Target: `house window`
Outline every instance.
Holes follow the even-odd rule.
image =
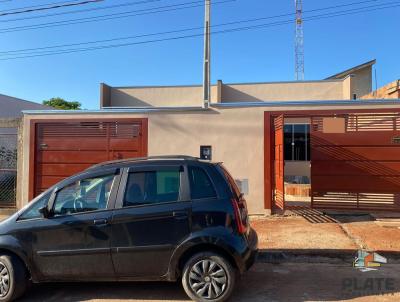
[[[286,124],[284,127],[284,146],[285,160],[290,161],[310,161],[310,124]]]

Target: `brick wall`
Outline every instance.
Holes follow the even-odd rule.
[[[371,93],[361,97],[361,99],[396,99],[400,98],[400,80],[396,80],[372,92]]]

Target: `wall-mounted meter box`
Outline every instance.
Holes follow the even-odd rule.
[[[200,159],[205,160],[212,160],[212,147],[210,146],[200,146]]]

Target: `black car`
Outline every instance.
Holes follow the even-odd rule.
[[[211,163],[184,156],[134,159],[108,162],[94,166],[57,184],[37,197],[27,206],[0,224],[0,301],[12,301],[23,294],[29,282],[70,281],[145,281],[156,280],[175,281],[180,279],[188,296],[195,301],[224,301],[231,295],[238,275],[244,272],[253,264],[257,251],[258,236],[249,226],[246,202],[229,173],[220,163]]]

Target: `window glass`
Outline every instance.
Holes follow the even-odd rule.
[[[39,209],[45,206],[48,202],[51,195],[51,192],[46,193],[48,194],[43,195],[40,199],[36,200],[33,204],[32,203],[19,218],[19,220],[24,220],[28,219],[41,218],[43,214],[39,213]]]
[[[307,124],[288,124],[284,126],[284,156],[285,160],[290,161],[310,161],[310,126]]]
[[[241,192],[235,181],[231,175],[227,170],[221,163],[219,166],[220,167],[222,171],[229,183],[229,185],[233,194],[235,194],[235,198],[236,196],[238,199],[241,194]]]
[[[158,203],[173,202],[178,201],[179,197],[180,183],[180,172],[177,170],[172,170],[170,171],[157,171],[135,172],[129,174],[124,199],[124,207]]]
[[[287,160],[293,160],[293,144],[292,146],[293,140],[293,125],[284,125],[284,159]]]
[[[80,180],[65,187],[58,192],[56,197],[53,211],[55,216],[65,215],[96,210],[106,209],[114,178],[114,175],[108,175]]]
[[[306,159],[306,125],[305,125],[298,124],[294,125],[293,133],[294,139],[294,156],[293,160],[298,161],[305,161]]]
[[[189,170],[189,174],[191,190],[191,198],[193,199],[210,198],[216,197],[216,193],[213,186],[211,181],[206,173],[202,168],[196,167],[190,167]]]

